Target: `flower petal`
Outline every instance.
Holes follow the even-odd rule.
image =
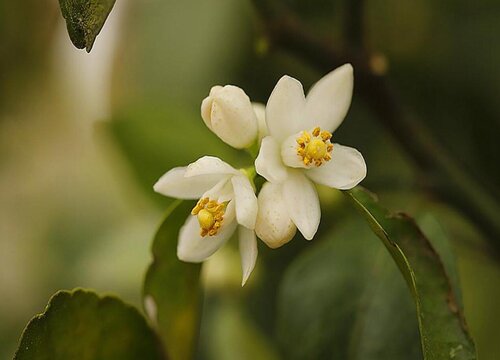
[[[177,255],[180,260],[188,262],[202,262],[210,256],[216,251],[231,237],[235,230],[237,225],[237,221],[231,221],[229,215],[229,219],[224,218],[224,222],[219,231],[215,236],[209,236],[201,237],[199,224],[196,216],[190,215],[180,230],[179,235],[179,239],[177,249]],[[230,210],[228,205],[228,211]],[[234,208],[232,210],[234,213]]]
[[[318,228],[320,221],[321,213],[318,195],[312,182],[304,175],[302,171],[290,171],[288,178],[283,184],[283,196],[289,211],[290,217],[304,237],[309,241],[313,238]]]
[[[221,179],[225,175],[213,174],[194,176],[187,178],[185,177],[186,167],[178,167],[172,169],[163,175],[153,186],[155,192],[159,193],[166,196],[183,199],[197,199],[201,197],[203,193],[217,184]]]
[[[240,225],[239,230],[239,249],[241,258],[242,272],[242,286],[244,286],[255,266],[256,261],[258,253],[257,243],[256,238],[255,232]]]
[[[302,84],[297,80],[288,76],[283,76],[276,85],[269,98],[266,108],[266,122],[270,134],[280,142],[288,136],[301,130],[303,126],[302,121],[302,117],[305,104],[305,98]]]
[[[330,161],[317,168],[313,168],[306,171],[306,175],[315,182],[321,184],[334,188],[345,190],[353,188],[366,177],[367,170],[365,162],[363,157],[359,151],[353,148],[338,144],[334,144],[333,150],[331,154],[332,158]]]
[[[234,194],[230,180],[230,175],[225,175],[217,184],[205,192],[200,198],[208,198],[212,200],[216,200],[220,203],[232,200]]]
[[[353,88],[353,67],[349,64],[345,64],[332,71],[317,82],[310,90],[307,96],[304,117],[308,123],[308,127],[314,128],[318,126],[325,130],[332,132],[341,124],[345,117],[351,103]]]
[[[281,151],[279,145],[273,137],[269,136],[262,139],[260,150],[255,162],[256,172],[270,182],[277,183],[283,182],[287,176],[287,170],[281,159]]]
[[[205,98],[202,102],[201,107],[201,114],[202,118],[206,125],[210,130],[212,130],[212,126],[211,115],[213,100],[214,100],[213,96],[222,89],[222,86],[217,85],[212,87],[210,91],[209,96]]]
[[[187,167],[185,174],[186,177],[198,176],[200,175],[215,174],[224,175],[239,174],[239,172],[231,166],[220,159],[216,157],[210,156],[204,156],[192,163]]]
[[[261,103],[258,103],[254,102],[253,104],[252,102],[253,109],[257,118],[258,124],[258,138],[259,142],[265,137],[269,134],[266,122],[265,115],[265,105]]]
[[[238,176],[232,176],[231,181],[233,186],[235,207],[237,222],[247,228],[253,230],[255,226],[258,208],[257,199],[255,192],[248,178],[243,175]]]
[[[255,231],[258,237],[271,248],[277,248],[289,242],[294,237],[297,228],[289,216],[287,205],[282,196],[282,184],[274,184],[267,181],[263,186],[258,197],[258,213]]]

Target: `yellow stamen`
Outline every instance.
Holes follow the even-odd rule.
[[[311,132],[305,131],[296,139],[297,145],[297,155],[301,157],[305,165],[308,166],[313,164],[317,167],[321,166],[324,163],[331,160],[331,153],[333,149],[333,145],[330,141],[333,135],[329,132],[324,130],[322,131],[320,127],[316,127]]]
[[[331,139],[332,138],[332,134],[327,131],[322,131],[321,133],[321,137],[323,141],[326,141]]]
[[[200,226],[200,235],[203,237],[207,236],[212,236],[216,235],[222,224],[226,206],[226,203],[219,203],[214,200],[210,200],[207,198],[201,198],[191,212],[192,215],[196,215]]]

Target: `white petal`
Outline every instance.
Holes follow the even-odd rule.
[[[187,178],[185,177],[186,167],[178,167],[172,169],[163,175],[153,186],[154,191],[166,196],[183,199],[197,199],[201,197],[203,193],[217,184],[221,180],[224,175],[214,174],[195,176]]]
[[[225,175],[223,179],[218,182],[217,184],[205,192],[200,198],[208,198],[211,200],[215,200],[220,203],[232,200],[234,196],[232,185],[230,181],[230,175]]]
[[[291,240],[294,236],[296,232],[296,227],[289,215],[287,205],[282,196],[282,184],[273,184],[267,181],[263,186],[258,197],[258,213],[255,232],[256,231],[258,237],[267,244],[270,248],[278,248]]]
[[[256,239],[255,232],[240,225],[239,230],[239,249],[241,258],[242,272],[242,286],[244,286],[255,266],[256,261],[258,253],[257,243]]]
[[[235,207],[237,222],[247,228],[253,230],[255,226],[258,208],[257,199],[255,192],[249,180],[246,176],[243,175],[239,176],[232,176],[231,181],[233,186]]]
[[[309,241],[313,238],[319,226],[321,214],[320,206],[318,196],[315,188],[312,182],[301,171],[297,171],[290,172],[287,179],[283,184],[283,196],[289,210],[290,217],[304,237]]]
[[[269,136],[262,139],[260,150],[255,162],[256,172],[270,182],[277,183],[283,182],[287,176],[287,170],[282,161],[280,147],[273,137]]]
[[[185,177],[189,177],[202,175],[213,174],[227,175],[236,174],[240,173],[231,166],[220,159],[216,157],[210,156],[205,156],[192,163],[188,166],[186,170]]]
[[[307,97],[304,117],[309,124],[308,127],[313,128],[317,126],[332,132],[341,124],[345,117],[351,103],[353,88],[353,67],[349,64],[345,64],[326,75],[315,84],[310,90]]]
[[[292,134],[300,131],[303,126],[302,121],[302,117],[305,104],[305,98],[302,84],[297,80],[288,76],[283,76],[276,85],[269,98],[266,108],[266,120],[269,133],[280,142]]]
[[[259,141],[263,139],[264,137],[268,136],[269,132],[267,128],[267,126],[265,118],[265,105],[261,103],[252,103],[253,109],[257,118],[258,124],[258,137]]]
[[[301,134],[300,132],[290,136],[284,140],[281,146],[281,156],[283,163],[287,166],[297,168],[308,168],[304,163],[302,158],[297,154],[297,147],[298,145],[296,140]],[[307,130],[309,129],[304,129]]]
[[[228,220],[224,217],[223,223],[218,233],[214,236],[209,236],[201,237],[199,224],[196,216],[190,215],[180,230],[179,235],[179,239],[177,249],[177,255],[180,260],[188,262],[202,262],[216,251],[231,237],[235,230],[237,225],[237,221],[230,221],[231,215]],[[228,205],[228,210],[226,213],[230,210]]]
[[[205,98],[202,102],[201,109],[201,115],[203,120],[209,129],[212,130],[211,118],[211,114],[214,94],[218,92],[222,89],[222,86],[213,86],[210,91],[209,96]]]
[[[317,168],[312,168],[306,171],[306,175],[315,182],[321,184],[334,188],[345,190],[353,188],[366,177],[367,170],[365,162],[360,152],[356,149],[338,144],[334,144],[333,150],[331,154],[332,158],[330,161]]]

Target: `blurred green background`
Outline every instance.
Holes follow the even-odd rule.
[[[152,183],[171,167],[186,164],[205,154],[220,156],[236,166],[249,164],[250,160],[222,143],[204,125],[198,112],[202,100],[214,84],[235,84],[245,89],[253,101],[265,102],[278,78],[287,73],[302,80],[306,89],[323,75],[285,52],[263,52],[259,23],[249,1],[214,0],[181,2],[168,0],[118,1],[89,55],[72,47],[56,1],[26,0],[22,2],[0,0],[0,253],[0,358],[11,358],[23,328],[34,314],[41,312],[55,290],[86,287],[117,294],[140,307],[141,282],[150,259],[150,242],[169,200],[152,193]],[[276,359],[293,350],[295,335],[309,356],[369,359],[397,359],[403,348],[408,358],[419,358],[415,316],[410,299],[394,266],[371,233],[337,192],[320,189],[324,198],[321,236],[311,243],[299,238],[276,252],[259,244],[260,255],[255,272],[244,290],[239,287],[240,267],[236,247],[231,243],[204,268],[206,292],[199,356],[203,359]],[[369,47],[386,57],[389,73],[406,103],[419,113],[421,118],[460,164],[499,189],[498,140],[500,125],[500,49],[497,38],[500,31],[500,4],[496,1],[366,0],[366,28]],[[428,235],[440,232],[449,238],[457,255],[466,316],[481,359],[500,359],[497,325],[500,320],[500,258],[485,250],[487,241],[460,213],[417,189],[417,171],[354,92],[353,104],[346,121],[335,135],[338,142],[356,147],[364,154],[369,170],[364,186],[379,194],[384,206],[414,214]],[[335,46],[346,47],[342,34],[345,0],[287,1],[315,32],[330,34]],[[297,287],[309,306],[300,309],[314,325],[297,334],[283,335],[283,312],[295,310],[282,306]],[[342,356],[332,348],[353,340],[349,334],[359,334],[359,321],[351,319],[361,307],[367,313],[365,331],[386,336],[381,342],[393,345],[378,350],[371,342],[354,342]],[[314,283],[301,282],[302,271],[310,271]],[[333,265],[320,257],[329,251],[336,260]],[[324,338],[307,337],[310,330],[327,334]],[[404,320],[406,333],[390,326]],[[364,305],[366,296],[375,299],[368,308]],[[387,315],[376,307],[396,309]],[[332,288],[322,281],[335,278]]]

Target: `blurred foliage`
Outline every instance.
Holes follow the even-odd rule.
[[[194,205],[192,201],[176,201],[169,208],[162,224],[156,234],[152,245],[153,261],[148,270],[144,281],[143,298],[145,310],[157,328],[169,359],[175,360],[189,359],[193,358],[199,332],[200,316],[202,301],[202,297],[199,277],[201,265],[182,262],[177,258],[177,241],[179,231]]]
[[[500,319],[499,303],[500,295],[500,290],[497,285],[500,279],[500,268],[498,264],[483,255],[473,250],[466,251],[462,248],[459,264],[466,316],[476,343],[479,359],[486,359],[493,360],[497,359],[500,352],[500,344],[497,340],[498,319]]]
[[[42,360],[73,359],[109,359],[114,358],[135,360],[140,359],[155,359],[160,360],[165,358],[154,333],[148,326],[145,320],[137,310],[114,297],[99,297],[93,292],[78,289],[71,292],[65,291],[60,291],[52,297],[44,313],[32,319],[23,333],[18,351],[15,356],[15,360],[34,359]]]
[[[114,5],[115,0],[59,0],[62,14],[66,21],[68,32],[71,39],[75,47],[81,49],[85,48],[87,52],[90,52],[97,36],[103,27],[106,20]]]
[[[152,186],[166,171],[177,166],[185,166],[190,163],[205,155],[224,156],[224,160],[236,167],[250,165],[251,159],[244,153],[238,152],[221,141],[212,133],[206,127],[197,113],[178,106],[159,106],[153,104],[122,110],[112,121],[100,124],[104,135],[112,135],[116,140],[132,166],[136,177],[146,193],[164,201],[164,197],[153,193]]]
[[[253,52],[251,45],[251,36],[252,32],[249,3],[242,1],[223,0],[213,1],[198,1],[192,0],[180,2],[172,1],[150,0],[146,6],[139,2],[130,2],[126,20],[127,26],[123,28],[121,47],[118,51],[113,88],[113,102],[117,111],[131,104],[140,105],[147,99],[148,105],[173,104],[181,107],[187,105],[192,110],[200,108],[202,99],[208,95],[211,86],[230,83],[237,84],[234,73],[243,67],[249,53]]]
[[[203,349],[204,354],[199,354],[199,358],[205,359],[222,360],[231,360],[235,359],[244,360],[251,360],[255,359],[264,360],[275,360],[280,359],[279,354],[271,341],[272,339],[265,336],[257,325],[246,311],[244,304],[239,300],[237,295],[233,296],[221,295],[216,294],[208,300],[210,311],[204,314],[205,320],[205,333],[201,333],[206,343]]]
[[[21,2],[14,2],[3,0],[0,3],[0,49],[0,114],[17,111],[23,103],[19,98],[19,94],[31,95],[31,84],[35,81],[43,81],[43,74],[47,67],[50,47],[49,45],[53,39],[56,21],[59,11],[56,4],[42,2],[35,0],[28,0]]]
[[[500,109],[496,105],[496,95],[500,90],[500,72],[496,65],[500,60],[500,47],[493,46],[495,35],[499,30],[500,7],[497,2],[490,0],[475,3],[449,0],[442,2],[418,1],[403,3],[396,0],[379,0],[366,3],[366,25],[370,47],[386,55],[389,65],[389,73],[401,91],[400,95],[432,130],[443,143],[465,167],[478,176],[485,186],[500,199],[500,191],[496,185],[500,182],[500,170],[491,160],[491,155],[496,152],[496,135],[500,130]]]
[[[255,54],[255,43],[264,41],[260,36],[254,39],[253,16],[249,2],[219,1],[118,1],[113,12],[124,23],[119,30],[120,45],[114,56],[111,104],[113,108],[112,122],[99,123],[99,135],[107,135],[114,142],[97,154],[107,161],[106,167],[81,155],[92,144],[83,140],[96,118],[77,124],[94,103],[78,95],[82,84],[71,83],[72,93],[58,84],[72,73],[92,75],[66,55],[72,49],[56,3],[29,2],[0,1],[0,161],[1,198],[0,275],[0,357],[10,358],[21,328],[54,289],[83,285],[116,291],[127,298],[136,299],[137,274],[146,263],[141,258],[152,231],[152,226],[169,201],[151,192],[152,183],[172,166],[184,165],[205,153],[220,156],[236,166],[248,164],[249,158],[226,147],[204,127],[199,116],[199,104],[212,85],[231,83],[243,87],[253,100],[266,101],[277,79],[286,73],[301,79],[306,89],[322,75],[292,57],[261,46],[261,53]],[[276,351],[268,345],[284,335],[276,332],[277,292],[283,293],[288,280],[301,267],[313,269],[313,261],[305,259],[327,252],[337,260],[326,264],[309,287],[343,307],[356,306],[356,319],[332,311],[339,323],[317,321],[339,339],[342,335],[359,348],[342,347],[348,354],[362,358],[384,354],[389,358],[399,351],[397,340],[382,350],[377,345],[396,332],[411,347],[407,357],[418,354],[415,327],[405,328],[416,318],[403,282],[377,243],[337,198],[323,208],[322,236],[310,243],[298,237],[277,252],[260,245],[256,272],[244,289],[225,284],[209,291],[204,306],[204,316],[198,357],[205,359],[236,358],[240,349],[254,358],[277,358]],[[497,194],[500,175],[496,159],[500,112],[496,104],[500,81],[500,48],[495,46],[499,25],[500,7],[496,0],[428,2],[375,1],[365,2],[367,45],[388,63],[388,74],[398,87],[400,96],[456,157]],[[481,359],[494,360],[500,358],[500,344],[497,337],[500,268],[496,259],[482,252],[483,242],[467,221],[454,211],[417,191],[415,185],[419,174],[355,94],[347,120],[335,134],[337,141],[355,146],[366,156],[369,172],[365,185],[379,194],[384,205],[413,213],[418,206],[427,208],[443,224],[458,253],[465,311]],[[285,0],[317,32],[328,36],[336,48],[350,46],[343,35],[346,12],[345,1],[309,1]],[[105,27],[91,55],[79,53],[83,63],[100,54],[100,41],[111,28]],[[360,258],[350,254],[350,262],[334,254],[358,249]],[[330,279],[343,288],[339,292],[320,285]],[[239,261],[233,267],[224,262],[226,272],[239,274]],[[346,279],[357,279],[356,289],[345,286]],[[101,174],[104,167],[116,175],[112,179]],[[313,301],[307,293],[296,294],[303,301]],[[62,72],[59,65],[66,65],[72,71]],[[350,334],[342,334],[339,329],[351,329]],[[297,313],[315,310],[301,307]],[[364,246],[375,251],[365,254]],[[64,37],[65,48],[57,42]]]

